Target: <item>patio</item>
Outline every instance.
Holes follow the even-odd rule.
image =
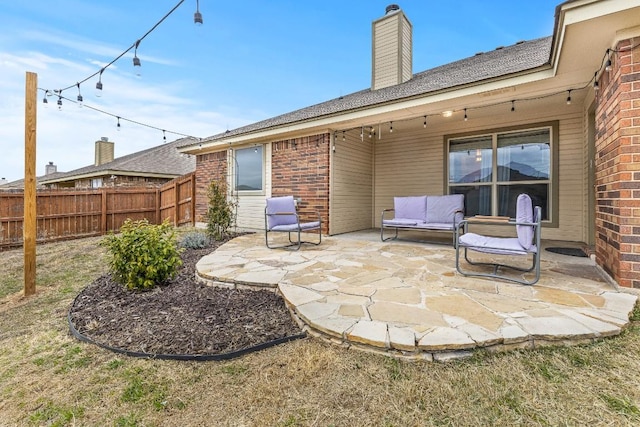
[[[234,239],[200,260],[196,267],[199,279],[218,286],[278,289],[291,311],[309,334],[340,345],[406,358],[441,360],[469,356],[474,349],[503,350],[584,343],[619,334],[627,325],[637,298],[635,294],[621,292],[603,278],[591,259],[554,254],[543,249],[541,261],[541,279],[535,286],[529,286],[462,276],[455,271],[455,250],[448,244],[414,243],[400,241],[380,242],[377,230],[326,237],[320,246],[304,246],[300,251],[272,250],[265,248],[264,233],[249,234]],[[544,242],[543,247],[556,246],[558,242]]]

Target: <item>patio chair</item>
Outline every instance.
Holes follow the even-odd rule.
[[[465,276],[485,277],[510,281],[526,285],[534,285],[540,278],[540,247],[541,225],[541,209],[538,205],[533,210],[531,199],[527,194],[520,194],[517,199],[515,220],[501,221],[476,221],[471,218],[462,221],[455,230],[456,268],[459,273]],[[514,255],[525,256],[531,256],[532,262],[530,267],[524,267],[494,262],[471,261],[468,256],[468,250],[494,255],[498,257]],[[474,224],[489,224],[493,226],[502,226],[515,227],[516,237],[492,237],[468,232],[469,223]],[[493,272],[471,271],[462,269],[460,265],[460,255],[461,249],[464,253],[464,258],[472,266],[485,266],[493,268]],[[535,276],[529,281],[522,276],[518,277],[503,275],[500,271],[504,269],[525,273],[533,271]]]
[[[319,213],[317,213],[318,219],[317,221],[301,223],[296,208],[295,202],[293,196],[285,196],[281,197],[266,198],[265,216],[265,238],[266,246],[271,249],[292,247],[298,251],[303,243],[317,245],[321,244],[322,236],[322,221]],[[269,232],[284,232],[288,233],[289,241],[289,245],[274,246],[270,246],[269,241]],[[303,241],[300,233],[317,230],[318,238],[318,242]],[[297,233],[297,238],[294,242],[291,237],[291,233]]]

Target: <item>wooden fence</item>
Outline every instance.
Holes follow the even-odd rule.
[[[37,243],[99,235],[119,229],[126,219],[140,220],[146,218],[150,223],[157,224],[168,218],[175,226],[194,224],[195,212],[195,173],[172,180],[159,188],[106,188],[87,190],[49,190],[37,192]],[[0,250],[23,245],[24,192],[0,191]]]

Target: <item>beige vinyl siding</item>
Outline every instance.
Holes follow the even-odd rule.
[[[237,227],[242,230],[264,230],[264,216],[265,200],[271,193],[271,144],[263,144],[264,166],[264,171],[263,184],[265,188],[263,193],[257,194],[239,192],[238,198],[237,215]],[[232,170],[235,166],[231,159],[229,169]]]
[[[402,62],[402,82],[406,82],[412,78],[412,30],[411,25],[405,18],[402,23],[402,58],[400,59]]]
[[[398,46],[399,42],[398,33],[398,20],[401,15],[397,14],[384,20],[374,24],[374,30],[373,53],[374,57],[373,76],[373,88],[380,88],[398,84],[398,72],[399,68],[398,59]]]
[[[442,194],[446,191],[445,174],[446,163],[444,135],[483,133],[490,130],[526,125],[559,120],[559,141],[554,141],[558,146],[558,177],[552,176],[552,180],[558,180],[558,227],[543,227],[542,238],[581,242],[586,240],[587,198],[585,159],[585,120],[580,106],[568,106],[559,103],[537,112],[518,113],[472,118],[467,122],[461,121],[459,115],[441,125],[429,125],[424,130],[421,117],[408,122],[394,122],[394,133],[390,135],[387,128],[375,145],[374,218],[373,223],[376,228],[380,226],[380,214],[383,209],[393,207],[393,197],[424,194],[433,195]],[[502,230],[494,227],[495,230],[488,228],[479,231],[499,234]]]
[[[373,153],[373,141],[366,134],[363,141],[354,132],[346,136],[346,141],[342,141],[342,136],[338,135],[336,143],[336,151],[332,153],[330,193],[330,234],[338,234],[371,228],[373,185],[372,157]]]

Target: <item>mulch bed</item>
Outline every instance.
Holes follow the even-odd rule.
[[[211,287],[195,281],[195,265],[203,256],[212,252],[220,243],[214,243],[211,247],[204,249],[188,249],[182,253],[183,265],[175,278],[149,291],[130,291],[112,279],[110,274],[103,275],[88,286],[76,297],[69,311],[69,322],[82,336],[99,345],[124,351],[156,355],[223,355],[300,335],[302,331],[293,320],[281,297],[268,290],[239,290]]]

